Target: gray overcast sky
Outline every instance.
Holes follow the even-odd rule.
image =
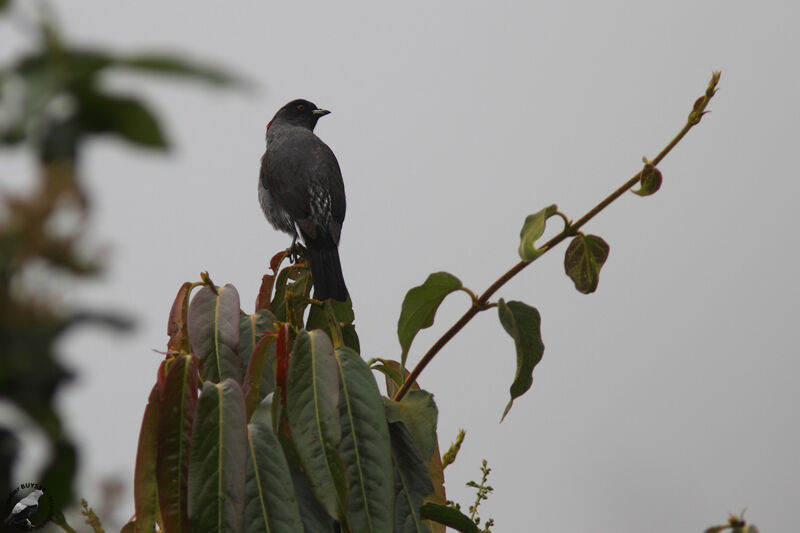
[[[461,427],[469,432],[457,463],[446,471],[448,496],[468,506],[474,495],[463,483],[478,476],[481,458],[489,459],[495,493],[480,509],[497,520],[497,532],[698,531],[741,510],[764,531],[796,531],[800,495],[800,360],[796,338],[798,319],[796,208],[799,189],[795,160],[800,114],[798,2],[690,1],[471,2],[329,3],[281,2],[109,2],[77,0],[57,5],[67,38],[124,52],[167,49],[215,61],[257,82],[252,93],[224,92],[172,82],[108,79],[119,90],[143,91],[162,114],[176,148],[167,157],[128,149],[111,140],[94,143],[83,164],[96,204],[92,242],[108,246],[109,270],[103,281],[72,292],[68,299],[128,310],[139,321],[135,334],[121,337],[86,329],[63,344],[64,355],[81,379],[61,396],[71,431],[83,446],[85,495],[96,498],[96,480],[113,473],[131,481],[139,422],[166,340],[166,317],[178,286],[207,269],[216,282],[236,285],[248,310],[270,256],[289,242],[265,223],[255,195],[265,124],[285,102],[300,96],[333,111],[316,129],[340,159],[349,199],[340,251],[365,356],[398,357],[396,322],[404,293],[434,271],[447,270],[480,291],[517,260],[518,233],[525,216],[553,202],[576,219],[640,168],[641,155],[654,156],[681,127],[694,99],[701,95],[713,70],[723,70],[720,92],[711,104],[712,112],[663,163],[663,190],[648,199],[627,195],[585,228],[607,239],[612,249],[596,294],[580,296],[562,272],[563,249],[548,255],[501,291],[500,296],[524,301],[540,309],[546,350],[530,392],[516,402],[507,420],[498,426],[514,371],[513,345],[492,311],[479,317],[439,355],[420,381],[437,396],[441,445],[447,446]],[[445,303],[433,328],[418,337],[410,354],[413,362],[463,310],[467,296],[458,294]],[[24,41],[20,27],[4,25],[0,52],[5,58]],[[30,173],[24,156],[3,154],[0,175]],[[128,497],[120,521],[133,511]]]

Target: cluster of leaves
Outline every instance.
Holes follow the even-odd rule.
[[[404,532],[445,531],[434,518],[451,525],[452,516],[466,517],[445,506],[443,467],[436,437],[437,410],[431,394],[416,387],[399,402],[381,396],[373,373],[359,353],[351,302],[320,302],[310,299],[311,277],[301,252],[301,262],[281,269],[286,252],[278,253],[271,262],[272,273],[264,276],[253,313],[241,311],[239,294],[231,284],[216,286],[205,273],[201,282],[183,284],[170,311],[167,351],[148,401],[141,428],[134,483],[136,517],[122,531],[212,531],[395,531]],[[399,362],[381,361],[391,373],[400,372]]]
[[[37,28],[38,44],[31,53],[0,66],[0,149],[29,148],[36,156],[38,176],[29,194],[16,196],[4,191],[0,203],[0,396],[47,437],[51,454],[39,477],[58,510],[72,502],[72,481],[76,470],[77,450],[68,437],[53,402],[57,392],[72,374],[59,363],[54,349],[59,338],[79,324],[97,323],[119,329],[128,324],[114,314],[62,308],[58,303],[57,290],[47,283],[52,276],[64,280],[97,276],[102,267],[97,260],[80,251],[91,206],[82,182],[78,161],[85,142],[99,134],[112,134],[145,148],[163,149],[168,146],[155,115],[138,98],[110,93],[102,88],[101,74],[117,68],[157,74],[171,74],[218,84],[234,82],[218,70],[186,64],[170,56],[154,55],[130,57],[113,56],[97,50],[72,48],[60,39],[54,27],[42,13],[41,19],[20,22],[27,28]],[[5,421],[0,426],[0,493],[9,494],[13,488],[12,467],[19,454],[18,426]],[[14,8],[9,0],[0,2],[0,16],[8,15]],[[75,224],[63,225],[62,220],[73,220]]]

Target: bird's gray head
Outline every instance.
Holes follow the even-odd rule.
[[[281,108],[275,115],[267,128],[271,125],[277,122],[303,127],[313,131],[319,118],[330,113],[328,110],[318,108],[315,104],[307,100],[302,99],[298,99],[290,102]]]

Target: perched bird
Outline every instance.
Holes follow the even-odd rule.
[[[33,527],[29,519],[37,511],[39,498],[43,495],[43,491],[39,489],[35,489],[28,494],[18,502],[16,504],[4,522],[7,525],[23,525]]]
[[[345,302],[348,295],[341,268],[338,247],[346,209],[344,185],[337,160],[331,149],[312,132],[319,118],[330,113],[307,100],[297,99],[280,108],[266,127],[266,151],[262,158],[258,190],[260,203],[265,216],[272,226],[293,236],[292,251],[299,234],[305,245],[315,288],[314,297],[319,300],[332,299]]]

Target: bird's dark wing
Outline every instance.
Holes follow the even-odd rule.
[[[276,140],[276,146],[268,146],[262,163],[261,182],[307,237],[312,239],[327,238],[338,244],[345,212],[344,188],[340,169],[335,156],[329,147],[310,131],[298,129],[293,131],[291,137]]]
[[[320,141],[318,146],[314,149],[312,159],[313,169],[311,169],[329,195],[328,199],[330,212],[330,219],[326,220],[325,230],[331,237],[337,246],[339,242],[342,226],[345,216],[346,207],[344,185],[338,161],[330,148],[324,143]]]

